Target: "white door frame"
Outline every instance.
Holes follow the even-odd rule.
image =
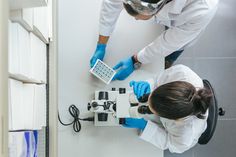
[[[58,31],[57,33],[58,19],[58,0],[52,0],[52,27],[52,41],[50,41],[49,52],[49,156],[52,157],[58,157],[58,108],[58,54],[57,37]]]

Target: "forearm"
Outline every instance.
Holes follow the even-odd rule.
[[[195,39],[197,38],[201,31],[201,28],[197,28],[194,30],[190,29],[189,26],[184,26],[188,24],[185,24],[185,25],[173,28],[171,28],[165,31],[159,36],[151,43],[138,52],[138,60],[143,63],[141,64],[146,64],[154,61],[160,56],[166,57],[167,56],[175,51],[179,50],[190,43],[191,42]]]
[[[100,13],[99,28],[99,34],[105,36],[110,36],[113,31],[115,27],[115,25],[117,21],[121,11],[122,11],[123,7],[123,1],[121,0],[103,0],[103,1]]]
[[[98,44],[107,44],[108,40],[109,40],[109,36],[105,36],[99,35]]]

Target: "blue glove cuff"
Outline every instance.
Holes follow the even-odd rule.
[[[147,124],[147,122],[148,121],[144,120],[141,127],[139,128],[143,131],[144,130]]]
[[[99,44],[98,42],[96,49],[96,51],[99,50],[105,51],[106,47],[106,44]]]
[[[125,127],[131,128],[135,128],[139,129],[143,131],[145,128],[147,124],[147,121],[143,118],[139,119],[133,118],[125,118],[125,121],[123,125]]]

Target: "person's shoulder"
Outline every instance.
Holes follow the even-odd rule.
[[[186,71],[193,71],[187,66],[182,64],[179,64],[175,65],[165,70],[168,71],[179,72],[183,72],[184,73]]]
[[[167,69],[165,69],[165,70],[162,74],[160,79],[159,80],[160,85],[171,82],[176,81],[184,81],[189,72],[185,72],[187,71],[191,71],[191,69],[184,65],[180,64],[176,65],[175,65]]]
[[[190,68],[186,66],[187,65],[179,64],[177,64],[169,68]]]
[[[219,2],[219,0],[193,0],[195,1],[191,0],[187,0],[187,3],[185,4],[186,6],[189,5],[193,5],[199,7],[204,7],[209,8],[207,9],[213,8],[217,6]]]
[[[197,87],[201,87],[199,88],[203,87],[202,79],[190,68],[188,66],[181,64],[177,64],[179,65],[175,65],[166,70],[166,73],[168,73],[168,75],[176,81],[185,81],[190,83],[194,86]]]

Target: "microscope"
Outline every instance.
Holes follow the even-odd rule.
[[[145,103],[147,102],[149,95],[149,94],[144,95],[141,99],[137,100],[136,96],[134,95],[133,91],[128,91],[127,92],[125,88],[120,88],[117,90],[113,87],[111,91],[95,91],[95,99],[88,103],[88,111],[93,112],[94,114],[94,125],[97,126],[119,126],[124,123],[124,118],[130,117],[135,118],[141,118],[145,115],[148,114],[152,114],[152,113],[149,108]]]

